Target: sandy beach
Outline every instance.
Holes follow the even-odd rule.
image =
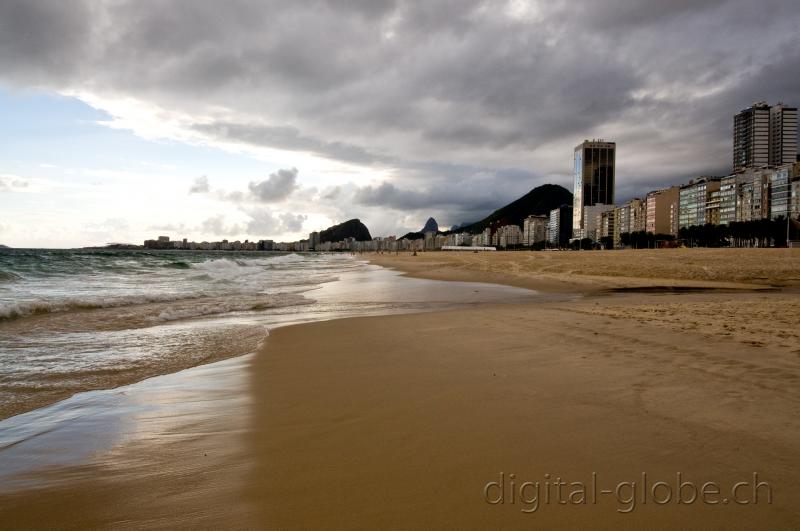
[[[254,498],[263,500],[263,519],[285,529],[374,527],[412,529],[570,529],[710,529],[793,528],[800,520],[796,479],[800,464],[795,448],[800,444],[800,344],[795,316],[800,308],[797,292],[754,292],[748,288],[788,283],[786,272],[797,279],[800,254],[784,254],[785,264],[746,252],[704,252],[693,256],[695,267],[680,268],[653,253],[626,270],[628,276],[579,278],[577,271],[600,270],[625,257],[609,253],[426,254],[417,256],[372,256],[370,260],[420,276],[443,279],[497,280],[541,289],[568,282],[587,287],[591,296],[572,302],[487,307],[439,313],[329,322],[278,330],[255,362],[257,411],[266,428],[254,438],[258,454],[272,457],[259,462]],[[664,499],[622,503],[632,481],[642,488],[642,476],[676,485],[677,474],[698,487],[710,481],[728,488],[741,480],[753,483],[754,472],[772,488],[772,503],[765,503],[766,488],[762,486],[758,503],[737,504],[727,492],[704,502],[657,504]],[[589,485],[593,476],[614,491],[622,483],[621,498],[607,495],[592,503],[543,502],[546,480]],[[648,286],[726,287],[722,293],[596,295],[600,289]],[[503,502],[491,505],[484,497],[487,483],[500,481],[505,476]],[[534,487],[512,494],[511,474],[517,485],[539,482],[538,507],[520,500],[534,498]],[[571,273],[551,270],[541,279],[538,259],[575,268]],[[499,500],[499,487],[492,486],[489,501]]]
[[[241,398],[248,407],[207,409],[213,412],[132,443],[122,442],[90,464],[63,466],[49,472],[62,481],[0,494],[0,517],[14,528],[78,528],[389,529],[792,529],[800,523],[800,494],[796,491],[800,460],[800,335],[798,331],[800,251],[776,250],[695,250],[618,252],[374,255],[371,262],[424,278],[502,283],[546,292],[579,294],[574,299],[505,304],[492,303],[436,312],[341,319],[280,328],[272,332],[260,352],[244,363],[245,380],[223,390],[228,399]],[[710,291],[677,292],[666,288],[714,288]],[[610,292],[631,287],[642,292]]]
[[[684,249],[628,250],[601,253],[552,251],[542,252],[502,252],[474,253],[467,251],[446,253],[438,252],[419,253],[416,257],[409,253],[369,255],[372,262],[384,266],[398,269],[411,276],[447,280],[461,280],[493,282],[544,291],[568,292],[573,291],[584,293],[617,289],[663,286],[734,288],[800,287],[800,252],[796,249],[731,249],[688,248]]]

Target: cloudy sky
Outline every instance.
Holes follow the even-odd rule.
[[[141,240],[159,234],[196,239],[295,239],[336,222],[359,216],[376,235],[418,230],[430,215],[446,226],[476,219],[538,185],[551,182],[571,187],[572,149],[585,138],[605,138],[618,142],[617,199],[624,199],[701,174],[724,174],[730,170],[732,114],[758,100],[800,104],[800,16],[796,0],[497,0],[315,0],[1,0],[0,5],[0,243],[16,246],[70,246]]]

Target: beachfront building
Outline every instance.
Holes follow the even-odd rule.
[[[711,194],[715,191],[720,190],[721,184],[721,179],[714,177],[702,177],[692,180],[688,183],[679,187],[678,228],[686,228],[692,226],[702,226],[709,222],[706,219],[707,204]]]
[[[575,148],[574,153],[573,227],[573,236],[579,238],[591,233],[587,226],[586,213],[586,208],[599,204],[611,206],[614,202],[616,143],[599,140],[586,140]],[[594,225],[594,217],[597,213],[592,213],[593,217],[588,223]]]
[[[523,233],[519,226],[515,225],[505,225],[500,227],[499,227],[492,237],[492,245],[501,248],[506,248],[521,245],[523,240]]]
[[[315,231],[309,234],[308,243],[309,250],[316,250],[320,243],[320,233]]]
[[[792,164],[797,161],[798,147],[798,111],[797,107],[791,107],[780,102],[770,109],[770,149],[769,162],[770,166],[777,167],[788,164]]]
[[[480,233],[476,235],[473,235],[471,245],[475,247],[484,247],[492,245],[492,231],[489,226]]]
[[[616,208],[614,212],[615,222],[612,235],[614,248],[622,248],[621,235],[624,233],[631,233],[630,225],[631,219],[630,213],[631,205],[630,201]]]
[[[789,213],[792,219],[800,220],[800,176],[799,176],[791,181],[790,188],[790,194]]]
[[[551,210],[550,213],[548,227],[548,240],[550,244],[556,247],[562,247],[567,245],[572,235],[573,207],[568,205],[562,205],[561,207]]]
[[[706,203],[706,212],[705,217],[706,223],[709,223],[713,225],[720,225],[720,209],[721,203],[720,190],[714,190],[709,195],[709,197]]]
[[[781,103],[771,106],[762,101],[754,104],[750,107],[739,112],[734,118],[733,155],[733,172],[737,173],[749,168],[775,167],[796,162],[797,158],[798,109]]]
[[[144,248],[148,249],[169,250],[205,250],[228,251],[248,251],[269,250],[271,249],[263,249],[260,242],[250,242],[248,239],[242,242],[238,240],[231,242],[227,240],[223,240],[218,242],[191,242],[184,238],[181,240],[172,240],[167,236],[160,236],[155,240],[144,240]]]
[[[527,246],[531,246],[537,243],[545,241],[547,237],[547,229],[549,221],[549,216],[541,215],[532,215],[525,218],[523,225],[523,230],[522,245]]]
[[[770,106],[765,102],[758,102],[734,115],[733,152],[733,172],[740,172],[747,168],[758,167],[765,167],[769,164],[770,144]]]
[[[436,232],[430,231],[424,233],[424,250],[435,250],[435,240]]]
[[[721,179],[719,197],[719,224],[726,225],[733,222],[752,221],[770,217],[770,207],[771,185],[774,171],[766,168],[748,168],[741,172]]]
[[[607,242],[610,237],[613,240],[615,229],[615,224],[616,220],[615,218],[616,208],[612,208],[598,214],[598,217],[596,222],[597,226],[595,240],[599,242]]]
[[[746,222],[769,218],[770,214],[769,204],[770,200],[770,178],[773,172],[770,170],[747,170],[742,176],[737,192],[737,212],[736,221]]]
[[[770,219],[776,219],[779,217],[785,217],[789,214],[791,195],[791,185],[790,178],[791,166],[783,166],[774,170],[770,176]]]
[[[635,198],[630,200],[614,210],[614,218],[613,239],[615,248],[622,248],[621,235],[627,233],[641,232],[646,230],[646,200]]]
[[[424,233],[423,243],[424,249],[428,251],[441,249],[441,247],[447,244],[447,236],[431,231],[429,231]]]
[[[471,246],[473,237],[470,233],[455,233],[447,236],[445,245],[450,247],[467,246]]]
[[[645,222],[645,231],[656,234],[666,234],[677,235],[678,227],[679,194],[680,190],[680,186],[674,186],[669,188],[648,193],[645,202],[646,217]]]
[[[736,221],[737,211],[737,203],[739,175],[731,175],[721,179],[720,184],[720,192],[719,223],[725,225]]]
[[[773,170],[770,175],[770,219],[776,219],[781,216],[785,217],[790,215],[796,219],[800,213],[800,204],[797,204],[800,200],[796,195],[800,186],[800,162],[794,162],[796,163],[783,165]]]
[[[598,240],[598,223],[600,220],[600,214],[607,211],[615,209],[615,205],[599,204],[584,207],[584,212],[583,216],[584,222],[584,228],[577,231],[573,230],[573,236],[576,238],[590,238],[594,240]]]
[[[630,232],[641,232],[646,230],[646,204],[644,200],[639,198],[634,198],[627,203],[631,206],[629,212],[630,218],[629,222]]]

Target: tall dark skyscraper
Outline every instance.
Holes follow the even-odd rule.
[[[798,111],[797,107],[791,107],[782,103],[779,103],[771,108],[770,117],[770,164],[775,167],[795,162],[797,158],[798,148]]]
[[[733,171],[737,172],[752,167],[764,167],[769,165],[770,139],[770,106],[765,102],[759,102],[735,115],[734,120],[733,153]]]
[[[733,151],[733,172],[739,172],[749,168],[776,166],[795,162],[797,155],[798,112],[796,107],[790,107],[781,103],[773,107],[764,102],[758,102],[736,114],[734,118]]]
[[[585,228],[584,207],[600,204],[614,205],[616,143],[599,140],[586,140],[575,148],[574,155],[574,187],[573,210],[573,233],[580,238],[584,236],[581,231]]]

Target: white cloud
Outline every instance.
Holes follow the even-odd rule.
[[[291,169],[282,169],[273,173],[265,180],[258,182],[251,182],[248,187],[253,196],[263,203],[269,203],[280,202],[288,197],[298,188],[297,179],[298,171],[295,167]]]
[[[189,190],[189,194],[202,193],[207,193],[210,191],[210,187],[209,182],[207,176],[203,175],[195,180]]]

